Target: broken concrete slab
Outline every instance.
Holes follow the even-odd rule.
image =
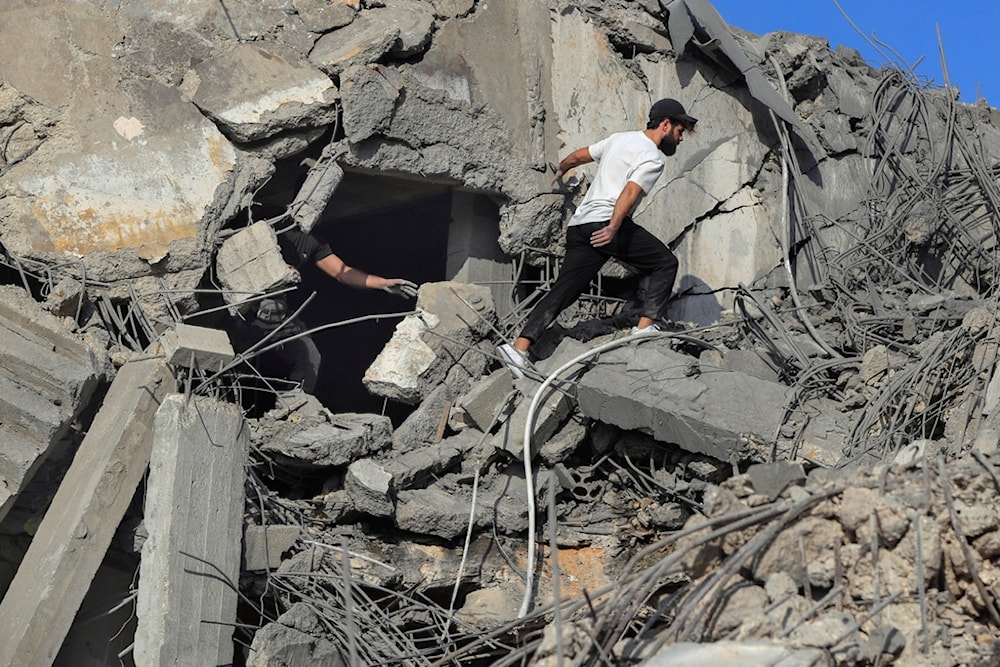
[[[312,33],[321,34],[348,24],[353,20],[360,7],[360,1],[344,1],[331,3],[326,0],[292,0],[292,5],[303,22],[303,26]]]
[[[3,199],[4,246],[22,256],[63,257],[87,266],[87,278],[110,283],[155,273],[168,279],[173,272],[205,261],[204,242],[246,202],[245,196],[258,186],[264,168],[252,157],[240,154],[209,120],[175,88],[154,80],[132,76],[112,52],[111,45],[121,40],[115,22],[89,6],[56,13],[29,7],[7,10],[0,32],[0,43],[14,47],[29,41],[52,59],[51,72],[76,72],[71,79],[43,74],[41,60],[21,72],[20,58],[0,57],[7,65],[0,72],[4,81],[17,81],[24,93],[51,105],[53,130],[43,130],[31,157],[6,176],[8,196]],[[92,39],[72,49],[69,43]],[[107,261],[105,253],[114,253],[116,261]]]
[[[66,327],[65,322],[51,315],[20,288],[0,286],[0,334],[4,342],[0,355],[0,436],[5,445],[0,452],[0,520],[5,516],[16,496],[30,480],[50,449],[68,430],[72,421],[84,408],[107,370],[107,354],[100,354],[84,343]]]
[[[181,86],[197,106],[218,124],[225,134],[238,143],[254,142],[268,138],[285,130],[325,126],[337,119],[339,92],[327,75],[305,63],[293,63],[255,44],[240,44],[221,54],[200,62],[189,72]]]
[[[164,398],[155,416],[152,449],[146,495],[144,522],[149,535],[143,546],[136,609],[138,624],[135,639],[135,656],[138,664],[230,664],[233,657],[233,632],[239,595],[230,582],[238,581],[242,548],[245,468],[250,438],[239,406],[207,397],[172,394]]]
[[[784,409],[791,388],[740,373],[700,365],[697,359],[670,350],[668,343],[652,340],[645,340],[632,346],[615,349],[601,355],[599,363],[583,375],[578,386],[579,409],[586,416],[627,429],[646,431],[659,441],[676,444],[688,451],[707,455],[723,461],[765,461],[769,451],[768,443],[774,440],[784,417]]]
[[[15,664],[26,655],[48,665],[56,656],[82,600],[149,462],[154,417],[160,401],[173,390],[173,379],[162,360],[154,358],[127,363],[120,369],[37,531],[25,557],[0,605],[0,636],[7,638],[0,645],[0,664]]]
[[[392,432],[391,420],[385,416],[369,414],[337,414],[331,416],[331,421],[304,426],[292,423],[281,423],[261,446],[263,452],[280,460],[282,464],[304,471],[315,471],[320,468],[347,465],[354,461],[376,453],[390,445]]]
[[[363,380],[365,386],[371,393],[414,405],[441,383],[460,359],[486,335],[495,319],[495,311],[490,290],[486,287],[455,282],[423,283],[418,293],[417,314],[407,316],[397,326],[392,338],[365,373]]]
[[[401,32],[396,22],[397,14],[388,8],[378,8],[361,13],[349,24],[323,35],[314,45],[308,56],[309,62],[329,75],[336,76],[352,65],[365,65],[376,62],[393,49],[399,39]]]
[[[223,296],[229,305],[239,304],[255,296],[298,282],[298,275],[284,260],[277,242],[277,236],[273,228],[265,222],[261,221],[242,229],[224,241],[216,256],[216,270],[220,284],[224,287]]]

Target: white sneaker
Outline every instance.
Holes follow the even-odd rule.
[[[658,324],[654,323],[644,328],[640,329],[636,326],[632,327],[629,333],[629,337],[636,337],[649,336],[661,333],[663,333],[663,331]]]
[[[518,350],[508,343],[504,343],[497,347],[498,352],[515,378],[519,379],[524,377],[529,365],[528,360],[524,353]]]

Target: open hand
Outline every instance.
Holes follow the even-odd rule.
[[[418,287],[415,283],[404,279],[390,279],[388,284],[381,289],[395,295],[407,298],[413,298],[417,295]]]
[[[617,228],[612,228],[609,224],[592,233],[590,240],[592,247],[598,247],[605,246],[611,242],[617,232]]]

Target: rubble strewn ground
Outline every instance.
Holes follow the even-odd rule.
[[[0,23],[0,331],[0,591],[0,664],[467,665],[991,665],[1000,663],[1000,452],[997,297],[1000,120],[986,103],[958,105],[955,93],[914,79],[905,67],[870,68],[857,54],[802,35],[730,33],[707,2],[401,0],[390,2],[193,2],[190,7],[16,2]],[[546,163],[607,132],[631,128],[664,90],[683,100],[702,121],[636,218],[676,249],[682,268],[662,335],[629,338],[642,285],[617,264],[537,344],[528,377],[514,378],[496,352],[558,270],[562,226],[588,174],[553,191]],[[259,371],[261,356],[275,341],[234,349],[226,333],[266,294],[295,293],[315,338],[354,327],[362,334],[323,345],[323,393],[307,394]],[[373,265],[389,254],[422,286],[407,307],[366,292],[361,312],[345,316],[350,298],[285,265],[276,236],[289,225],[326,234]],[[330,395],[353,388],[382,409],[336,409]],[[19,53],[26,34],[41,47],[30,64]],[[340,363],[349,357],[364,368],[353,378]]]

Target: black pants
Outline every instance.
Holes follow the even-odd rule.
[[[655,319],[659,318],[670,296],[678,268],[678,259],[658,238],[627,217],[609,245],[597,248],[591,246],[590,237],[593,232],[606,226],[607,222],[598,222],[568,227],[566,252],[561,271],[548,294],[543,297],[531,312],[520,335],[534,342],[556,319],[562,311],[576,300],[587,288],[608,258],[619,259],[649,277],[641,315]]]

